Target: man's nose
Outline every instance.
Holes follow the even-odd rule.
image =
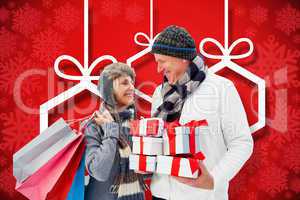
[[[164,68],[163,67],[162,65],[158,64],[157,67],[157,71],[158,73],[162,72]]]

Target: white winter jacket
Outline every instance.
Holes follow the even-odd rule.
[[[182,124],[188,123],[192,120],[197,120],[206,119],[208,123],[209,127],[207,131],[202,132],[200,143],[202,150],[206,157],[204,163],[210,172],[214,179],[214,190],[208,190],[196,188],[180,183],[170,176],[154,174],[152,178],[151,187],[151,191],[154,196],[166,199],[175,200],[228,200],[228,190],[229,182],[238,172],[251,155],[253,147],[253,142],[243,105],[239,95],[233,83],[227,79],[212,73],[208,72],[206,78],[191,96],[185,101],[179,122]],[[153,98],[151,113],[153,114],[157,107],[162,104],[161,85],[156,88]]]

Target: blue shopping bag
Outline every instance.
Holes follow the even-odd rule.
[[[67,197],[67,200],[84,200],[84,187],[85,187],[84,183],[85,179],[85,154],[83,154],[80,164],[73,181],[72,184],[72,185]]]

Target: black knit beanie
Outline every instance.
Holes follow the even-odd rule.
[[[181,27],[175,25],[171,25],[164,29],[157,37],[154,41],[154,42],[152,46],[151,53],[153,53],[176,57],[188,60],[192,60],[196,57],[197,53],[194,40],[191,36],[187,31],[187,30]]]

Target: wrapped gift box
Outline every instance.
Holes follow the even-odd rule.
[[[160,118],[143,118],[145,119],[138,120],[134,120],[130,122],[130,131],[131,135],[136,136],[145,136],[158,137],[162,137],[164,130],[164,123],[162,119]]]
[[[164,155],[172,155],[185,154],[189,154],[190,152],[190,148],[189,141],[190,137],[189,133],[190,133],[189,127],[185,127],[181,126],[182,127],[175,127],[174,130],[175,128],[174,132],[171,133],[170,130],[165,130],[163,136],[163,145]]]
[[[162,155],[163,153],[163,140],[162,138],[148,137],[141,137],[133,136],[132,139],[133,145],[132,150],[133,154],[152,155]]]
[[[198,121],[192,121],[182,126],[179,125],[179,123],[172,124],[172,126],[167,126],[165,130],[164,129],[163,140],[163,145],[164,155],[169,155],[190,154],[195,154],[201,151],[200,141],[201,139],[201,133],[204,132],[203,130],[208,128],[206,120],[202,120]]]
[[[167,156],[157,156],[157,164],[156,173],[160,174],[164,174],[173,176],[177,176],[191,178],[196,178],[201,174],[200,170],[198,166],[198,159],[192,158],[186,158]]]
[[[156,156],[137,155],[132,154],[129,157],[129,168],[133,170],[139,171],[150,172],[155,172],[156,168]]]

